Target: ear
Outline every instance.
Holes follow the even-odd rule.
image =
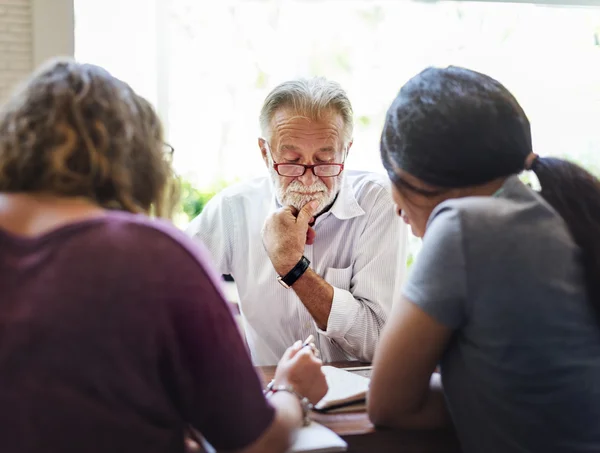
[[[261,153],[263,160],[267,166],[269,165],[267,151],[267,144],[265,139],[260,137],[258,139],[258,144],[261,151]]]
[[[348,155],[353,144],[353,140],[352,140],[348,143],[346,151],[346,155],[344,156],[344,160],[346,159]]]

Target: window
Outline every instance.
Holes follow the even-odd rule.
[[[459,64],[495,76],[516,94],[532,120],[536,152],[545,155],[566,155],[595,170],[600,170],[600,136],[594,132],[600,112],[600,7],[574,7],[488,2],[397,2],[366,0],[349,2],[296,0],[278,1],[250,0],[203,2],[192,0],[143,0],[91,2],[76,0],[76,58],[101,64],[130,83],[157,106],[166,123],[170,141],[177,147],[175,165],[199,186],[265,174],[256,143],[258,132],[257,117],[263,98],[276,83],[298,76],[324,75],[341,83],[348,91],[356,113],[355,144],[347,165],[379,171],[378,140],[386,109],[402,83],[427,65]]]
[[[278,82],[301,76],[322,75],[341,83],[347,90],[355,110],[355,141],[346,166],[383,172],[379,157],[379,137],[387,108],[404,81],[429,65],[461,65],[495,76],[513,92],[524,107],[532,123],[535,151],[542,155],[566,156],[600,174],[600,135],[596,131],[600,116],[600,6],[565,6],[519,3],[448,1],[433,2],[357,0],[342,2],[335,0],[235,0],[221,1],[173,0],[106,0],[99,2],[76,0],[76,57],[104,65],[154,102],[165,122],[169,140],[176,149],[174,166],[195,186],[206,191],[232,181],[266,174],[257,145],[259,109],[269,90]]]

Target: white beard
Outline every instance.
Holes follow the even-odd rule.
[[[315,215],[322,213],[328,206],[332,204],[340,190],[343,176],[343,173],[333,178],[333,184],[330,191],[319,177],[316,182],[310,186],[306,186],[296,179],[291,182],[285,190],[281,187],[280,177],[271,164],[269,170],[275,189],[277,200],[282,206],[292,206],[300,211],[308,202],[315,200],[319,200],[319,205],[315,211]]]

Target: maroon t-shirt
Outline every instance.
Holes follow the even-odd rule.
[[[115,453],[120,452],[183,452],[184,429],[191,425],[218,449],[237,449],[249,445],[263,433],[274,417],[273,409],[264,399],[260,384],[234,320],[216,285],[216,276],[207,264],[206,253],[174,227],[140,216],[112,212],[103,217],[65,226],[35,238],[19,237],[0,230],[0,451],[8,453],[41,452]]]

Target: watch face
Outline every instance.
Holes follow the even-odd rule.
[[[277,276],[277,280],[284,288],[289,289],[290,287],[290,286],[286,284],[281,276]]]

